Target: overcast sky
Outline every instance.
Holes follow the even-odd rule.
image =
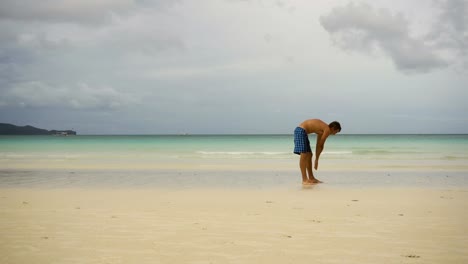
[[[367,1],[329,0],[104,0],[1,0],[0,5],[0,123],[35,126],[48,129],[74,129],[80,134],[146,134],[291,133],[299,123],[308,118],[320,118],[326,122],[341,121],[343,133],[468,133],[468,0],[372,0]]]

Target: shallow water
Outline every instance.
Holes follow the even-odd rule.
[[[45,136],[0,136],[0,186],[97,186],[197,186],[210,185],[233,186],[254,186],[295,185],[299,179],[298,156],[293,153],[293,135],[206,135],[164,136],[71,136],[67,137]],[[468,172],[468,135],[339,135],[328,138],[320,160],[319,171],[315,172],[316,177],[331,184],[355,186],[365,184],[397,185],[402,184],[453,185],[466,184]],[[311,144],[315,143],[315,137],[310,135]]]

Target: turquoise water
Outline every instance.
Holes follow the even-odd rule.
[[[66,137],[50,136],[0,136],[0,185],[9,182],[20,174],[24,177],[45,177],[53,172],[57,175],[65,173],[88,175],[88,181],[93,181],[92,175],[121,175],[120,181],[126,175],[133,175],[131,179],[150,177],[157,175],[169,175],[173,178],[182,175],[191,175],[192,180],[209,175],[239,175],[240,172],[267,177],[276,174],[278,182],[282,175],[296,175],[298,170],[298,156],[293,153],[293,135],[196,135],[176,136],[150,135],[148,136],[70,136]],[[447,176],[450,171],[463,176],[468,172],[468,135],[345,135],[330,136],[325,145],[320,161],[319,175],[331,175],[351,173],[355,175],[370,175],[374,171],[384,174],[414,172]],[[315,135],[310,135],[312,146],[315,142]]]
[[[67,155],[79,154],[84,155],[104,154],[119,156],[128,156],[141,154],[175,156],[182,158],[242,158],[246,159],[265,158],[296,158],[292,155],[293,141],[292,135],[216,135],[212,136],[194,135],[192,136],[70,136],[66,137],[48,136],[0,136],[0,159],[38,155],[42,156]],[[468,159],[468,135],[339,135],[330,136],[326,143],[323,155],[333,159],[424,159],[428,158],[439,159]],[[315,142],[315,137],[311,134],[310,138],[312,146]]]

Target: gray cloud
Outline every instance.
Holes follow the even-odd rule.
[[[436,7],[441,10],[437,20],[431,28],[432,29],[427,35],[426,40],[432,42],[437,48],[445,51],[451,55],[452,60],[464,60],[468,67],[468,2],[465,0],[446,0],[436,2]]]
[[[344,49],[373,54],[383,54],[394,61],[397,68],[407,72],[421,72],[452,65],[452,57],[465,43],[466,31],[460,14],[451,14],[463,5],[449,8],[454,2],[438,2],[439,13],[434,14],[430,1],[409,2],[382,0],[376,2],[415,15],[408,17],[362,5],[348,6],[330,12],[337,1],[295,1],[231,0],[219,1],[105,0],[97,2],[89,0],[48,0],[39,4],[32,0],[0,0],[0,122],[37,126],[45,128],[73,128],[82,133],[288,133],[303,119],[315,117],[330,121],[335,119],[347,124],[346,133],[373,132],[434,132],[434,122],[388,117],[388,113],[404,114],[411,113],[414,117],[435,116],[448,120],[443,127],[449,132],[466,132],[467,128],[454,118],[468,117],[465,103],[467,76],[451,71],[440,71],[435,74],[415,75],[409,81],[405,75],[388,73],[388,62],[380,60],[362,60],[357,56],[344,56],[331,47],[329,39],[323,36],[328,31],[337,44]],[[316,17],[323,13],[327,30],[319,23],[310,23],[311,16]],[[444,20],[429,35],[424,26]],[[422,6],[422,10],[412,11],[408,6]],[[376,125],[370,128],[366,123],[371,118]],[[413,19],[418,27],[410,26]],[[377,1],[365,0],[371,5]]]
[[[59,107],[63,109],[94,109],[113,110],[128,106],[138,102],[137,98],[127,93],[120,92],[113,88],[104,86],[98,87],[92,87],[85,83],[79,83],[72,86],[67,86],[57,87],[36,81],[34,82],[28,82],[18,83],[3,92],[0,98],[0,106],[39,107]]]
[[[129,92],[121,92],[121,90],[136,88],[124,84],[127,78],[134,80],[138,70],[127,58],[132,56],[145,57],[149,61],[163,51],[172,50],[178,51],[185,49],[182,40],[163,25],[153,24],[154,22],[164,20],[158,16],[165,17],[153,7],[168,7],[170,1],[110,1],[101,3],[100,9],[103,15],[106,8],[113,10],[113,5],[130,4],[144,8],[148,7],[152,9],[137,16],[113,17],[111,23],[99,24],[94,27],[79,24],[88,18],[84,6],[92,7],[93,3],[85,1],[64,1],[59,4],[70,5],[65,8],[74,15],[65,15],[65,21],[78,23],[51,23],[52,19],[59,19],[54,13],[53,1],[49,1],[37,7],[33,4],[23,0],[18,2],[8,1],[2,2],[0,6],[14,10],[7,20],[4,15],[5,9],[1,8],[0,31],[0,108],[15,107],[51,107],[83,110],[88,109],[97,109],[116,110],[137,103],[138,99]],[[21,20],[20,10],[25,17],[29,11],[33,17],[24,19],[38,19],[40,23],[29,23]],[[24,11],[19,9],[24,3]],[[73,10],[74,5],[78,6],[77,10]]]
[[[409,23],[402,14],[393,14],[389,11],[385,9],[381,9],[377,10],[367,4],[355,4],[351,3],[346,6],[334,8],[329,14],[321,17],[320,22],[324,29],[329,32],[335,44],[344,49],[366,53],[371,52],[381,51],[390,57],[398,69],[406,73],[425,73],[437,68],[447,67],[452,62],[432,43],[422,38],[417,38],[412,36],[409,30]]]
[[[34,21],[57,22],[86,23],[84,24],[95,23],[100,23],[106,20],[113,13],[128,12],[135,4],[129,0],[105,1],[94,1],[90,0],[76,1],[43,1],[39,3],[33,0],[4,0],[1,4],[0,18],[11,20]]]

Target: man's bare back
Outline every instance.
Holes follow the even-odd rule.
[[[306,120],[299,125],[299,127],[303,128],[308,134],[313,133],[320,135],[321,135],[325,132],[329,133],[330,129],[328,124],[319,119],[310,119]]]

